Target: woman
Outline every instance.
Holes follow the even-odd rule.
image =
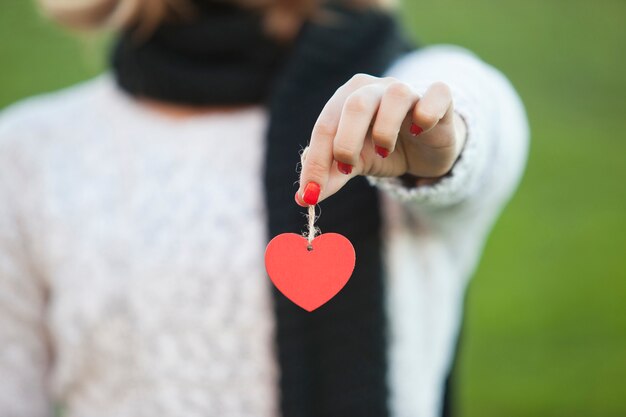
[[[57,403],[67,416],[436,416],[442,413],[443,386],[453,359],[465,287],[478,260],[486,234],[517,184],[525,162],[528,132],[523,107],[506,78],[470,53],[457,47],[436,46],[414,50],[401,35],[388,8],[374,2],[128,0],[43,1],[46,12],[71,27],[111,26],[119,30],[110,73],[69,89],[22,102],[4,111],[0,121],[0,416],[49,416]],[[358,259],[353,278],[337,297],[313,313],[306,313],[272,289],[263,267],[263,249],[271,236],[303,229],[302,209],[293,200],[301,206],[322,202],[321,229],[345,234],[354,244]],[[299,153],[308,143],[298,185],[294,186]]]

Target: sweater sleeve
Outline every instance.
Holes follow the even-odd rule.
[[[460,47],[443,45],[429,47],[412,52],[398,60],[386,74],[413,85],[421,95],[433,82],[443,81],[451,87],[456,112],[463,118],[467,126],[467,139],[462,153],[449,174],[434,184],[406,188],[398,178],[368,178],[371,183],[381,189],[390,197],[403,205],[409,213],[416,216],[445,240],[456,263],[467,275],[476,262],[481,246],[476,244],[477,239],[484,238],[503,206],[513,193],[522,175],[526,161],[529,136],[528,124],[524,108],[519,97],[510,83],[500,72],[482,61],[470,52]],[[468,252],[468,247],[475,248]]]
[[[2,125],[0,123],[0,415],[14,417],[43,417],[52,415],[52,409],[47,395],[46,380],[49,358],[49,347],[44,325],[45,291],[35,267],[29,258],[30,241],[27,237],[25,217],[26,205],[20,196],[26,194],[23,187],[29,187],[28,174],[20,169],[20,156],[6,143]]]

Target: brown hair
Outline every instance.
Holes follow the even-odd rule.
[[[164,21],[179,21],[192,18],[195,12],[192,0],[38,0],[45,13],[58,22],[66,26],[77,29],[93,29],[106,28],[118,30],[134,26],[141,32],[149,32]],[[324,0],[203,0],[235,3],[243,7],[262,11],[265,15],[265,24],[267,31],[279,37],[287,36],[294,31],[302,20],[313,13]],[[389,7],[396,0],[343,0],[358,7],[376,6]]]

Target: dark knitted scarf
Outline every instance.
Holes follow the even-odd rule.
[[[177,103],[215,105],[265,103],[270,111],[265,170],[266,201],[269,213],[269,238],[281,233],[302,231],[305,221],[302,211],[293,201],[300,152],[308,142],[315,121],[325,103],[339,87],[357,73],[381,75],[396,58],[410,48],[390,15],[375,10],[355,11],[334,4],[324,6],[332,18],[322,21],[312,20],[304,24],[292,46],[280,46],[263,35],[258,15],[224,6],[205,7],[200,17],[192,23],[162,26],[146,41],[138,44],[130,33],[121,37],[113,53],[113,66],[119,85],[131,94]],[[274,297],[277,328],[277,344],[280,369],[281,409],[283,417],[384,417],[389,415],[388,407],[386,325],[380,230],[381,222],[377,192],[362,178],[356,178],[336,195],[321,204],[322,215],[318,224],[324,232],[338,232],[348,237],[355,246],[357,261],[353,277],[339,295],[313,313],[308,313],[293,304],[276,291]]]

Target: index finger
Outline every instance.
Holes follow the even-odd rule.
[[[344,103],[347,97],[357,88],[372,81],[376,78],[360,73],[338,89],[324,106],[314,126],[306,157],[303,162],[300,178],[300,185],[296,200],[301,206],[318,204],[320,196],[324,196],[333,162],[333,142],[336,135]],[[310,183],[312,183],[307,192],[305,190]]]

